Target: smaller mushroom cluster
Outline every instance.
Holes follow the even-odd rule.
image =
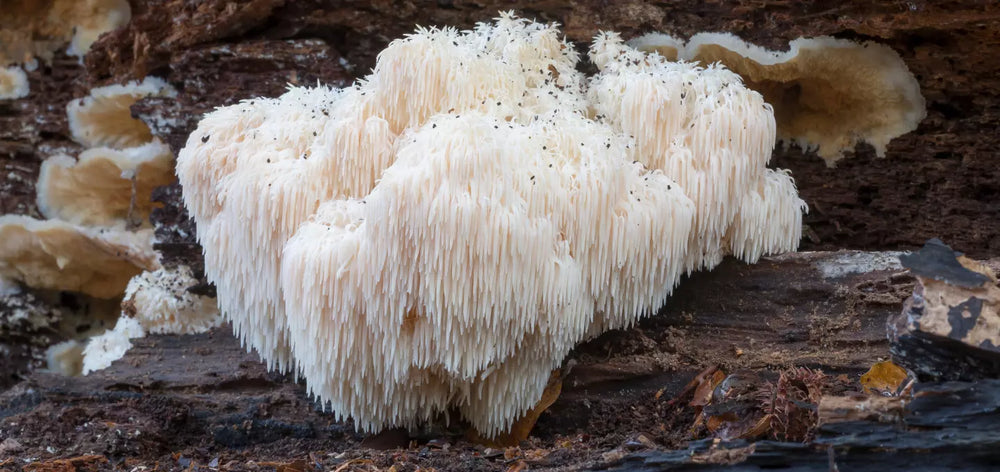
[[[6,0],[0,7],[2,11],[0,18],[0,100],[20,99],[29,95],[30,85],[26,72],[34,72],[40,63],[51,63],[57,51],[64,48],[68,55],[77,57],[82,62],[84,56],[100,35],[125,25],[131,19],[131,8],[127,0]]]
[[[590,78],[578,70],[579,56],[556,27],[506,15],[468,31],[425,29],[391,43],[379,56],[373,73],[346,89],[293,87],[279,99],[257,98],[208,113],[178,156],[177,172],[204,251],[207,278],[216,284],[219,305],[244,343],[276,368],[296,371],[322,403],[366,432],[392,426],[412,427],[454,410],[486,437],[494,437],[536,405],[551,375],[577,343],[611,329],[625,327],[658,309],[685,272],[715,267],[729,253],[751,262],[766,254],[795,249],[801,233],[802,203],[787,172],[766,169],[776,137],[772,107],[724,67],[677,63],[626,46],[615,33],[600,34],[589,53],[600,72]]]
[[[90,339],[82,351],[82,371],[84,375],[110,366],[112,362],[121,358],[132,345],[131,340],[150,334],[192,334],[205,332],[219,325],[222,321],[214,300],[208,297],[189,292],[188,288],[197,284],[190,268],[185,266],[143,272],[129,281],[121,306],[122,314],[114,328]]]
[[[74,140],[87,148],[76,156],[57,154],[43,160],[36,185],[38,210],[46,220],[23,215],[0,215],[0,282],[17,290],[20,285],[43,291],[68,291],[113,302],[102,306],[116,306],[124,293],[123,315],[113,328],[85,343],[74,339],[53,348],[49,356],[52,369],[69,373],[85,373],[108,366],[131,346],[130,339],[150,333],[173,332],[178,333],[201,332],[221,322],[214,300],[186,292],[189,287],[196,284],[187,266],[162,268],[153,247],[153,230],[148,220],[153,206],[151,195],[154,188],[173,182],[174,155],[166,144],[153,137],[148,126],[131,116],[130,107],[139,99],[152,96],[172,96],[177,94],[169,84],[153,76],[144,80],[92,89],[88,95],[67,104],[69,131]]]
[[[144,270],[156,270],[159,266],[152,244],[152,230],[146,220],[152,207],[150,196],[152,188],[172,182],[173,155],[167,146],[150,135],[148,127],[131,117],[129,107],[143,96],[176,94],[168,84],[156,78],[148,78],[144,81],[93,89],[89,96],[71,102],[67,107],[71,137],[88,148],[75,158],[66,154],[56,154],[43,161],[36,186],[38,208],[45,221],[18,214],[0,216],[0,276],[39,289],[71,291],[100,298],[112,298],[122,295],[129,280]]]

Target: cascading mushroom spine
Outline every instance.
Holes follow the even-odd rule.
[[[415,427],[453,408],[488,438],[503,432],[539,400],[550,376],[577,343],[611,329],[626,327],[659,308],[685,272],[714,266],[728,253],[753,261],[762,254],[795,249],[803,205],[786,173],[765,171],[775,137],[773,114],[760,96],[723,68],[671,63],[630,48],[610,33],[597,37],[590,56],[602,71],[590,78],[578,70],[579,56],[556,27],[505,15],[467,31],[430,28],[392,42],[379,56],[373,73],[346,89],[292,87],[281,98],[249,100],[208,114],[178,156],[177,170],[206,255],[206,276],[217,285],[220,310],[231,320],[239,337],[276,369],[292,369],[306,379],[308,390],[339,416],[352,418],[359,429],[373,431],[392,426]]]

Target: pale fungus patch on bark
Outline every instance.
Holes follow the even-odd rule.
[[[162,268],[137,275],[128,284],[122,304],[122,314],[114,328],[90,339],[82,352],[82,374],[86,375],[91,372],[109,367],[113,362],[123,357],[132,346],[132,339],[144,337],[148,334],[195,334],[205,332],[221,324],[222,320],[214,299],[190,293],[186,290],[197,283],[189,267],[180,266],[169,269]]]
[[[151,196],[152,190],[156,187],[168,184],[173,180],[173,155],[168,146],[157,140],[141,146],[119,150],[107,148],[93,148],[82,152],[77,160],[65,155],[54,156],[47,159],[42,164],[37,185],[37,199],[39,211],[48,218],[55,218],[78,224],[94,226],[110,226],[122,221],[135,226],[148,226],[148,216],[153,207]]]
[[[77,0],[74,32],[67,50],[68,54],[82,59],[92,45],[103,33],[114,30],[128,24],[131,18],[131,9],[127,0]]]
[[[686,271],[712,267],[727,253],[752,261],[762,255],[796,248],[803,206],[787,173],[765,170],[775,138],[773,114],[760,95],[743,87],[737,76],[721,68],[672,63],[625,46],[614,34],[597,38],[590,54],[602,71],[591,79],[576,70],[579,57],[555,27],[506,16],[470,31],[422,29],[387,46],[371,75],[345,90],[292,88],[279,99],[253,99],[207,114],[178,157],[177,171],[204,250],[207,277],[217,285],[219,307],[244,342],[272,366],[304,376],[310,391],[340,417],[350,417],[365,432],[392,426],[414,427],[454,408],[487,438],[496,436],[536,405],[551,375],[577,343],[610,329],[625,327],[658,309]]]
[[[189,267],[184,265],[170,268],[161,268],[154,271],[147,271],[133,278],[127,286],[122,304],[122,316],[137,319],[146,334],[192,334],[203,333],[221,324],[222,320],[214,298],[191,293],[187,290],[198,283]]]
[[[139,321],[133,318],[123,316],[119,318],[114,328],[87,340],[80,354],[79,365],[80,369],[77,375],[86,375],[94,371],[107,368],[115,361],[122,358],[132,346],[131,339],[145,337],[145,332]]]
[[[899,55],[887,46],[872,42],[861,43],[829,37],[800,38],[790,42],[788,51],[775,52],[747,43],[728,33],[700,33],[689,39],[685,45],[676,38],[658,34],[642,36],[629,42],[639,49],[656,52],[675,50],[677,59],[705,64],[719,63],[741,76],[746,86],[761,93],[774,108],[778,138],[787,143],[794,143],[805,149],[813,149],[831,166],[862,141],[871,144],[879,157],[883,157],[890,140],[914,130],[926,115],[926,104],[917,81]]]
[[[12,67],[0,68],[0,100],[8,100],[22,98],[28,96],[30,92],[30,87],[27,75],[21,67],[17,66],[10,66]]]
[[[36,58],[46,62],[50,61],[56,51],[68,45],[66,52],[70,55],[82,58],[101,34],[121,27],[127,24],[131,17],[131,9],[127,0],[6,0],[3,5],[5,14],[0,15],[0,65],[12,63],[26,63]]]
[[[85,344],[77,340],[68,340],[50,346],[46,351],[46,355],[47,369],[52,372],[67,376],[77,376],[82,373]]]

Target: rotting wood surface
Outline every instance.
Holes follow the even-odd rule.
[[[536,470],[598,466],[608,462],[608,452],[649,448],[633,439],[642,435],[654,449],[685,447],[693,414],[688,404],[670,402],[698,372],[711,365],[732,373],[743,369],[764,372],[791,366],[807,366],[833,374],[845,374],[854,381],[873,363],[889,354],[884,321],[899,311],[914,282],[900,267],[895,253],[836,252],[795,254],[766,260],[751,266],[730,259],[714,271],[685,279],[663,311],[632,329],[608,333],[576,349],[561,397],[541,416],[531,439],[514,452],[488,450],[461,440],[461,428],[436,426],[419,439],[417,448],[379,452],[360,447],[361,436],[318,407],[291,378],[268,372],[253,354],[246,353],[225,326],[203,335],[157,336],[134,340],[135,348],[109,368],[78,379],[38,372],[0,396],[0,437],[8,438],[11,457],[50,460],[93,454],[104,455],[112,465],[158,463],[171,468],[213,462],[245,468],[249,462],[311,460],[329,468],[352,459],[369,459],[383,467],[403,463],[446,470],[507,470],[513,455]]]
[[[677,451],[636,453],[594,470],[644,472],[697,470],[701,471],[724,470],[731,472],[746,472],[781,469],[806,472],[907,470],[916,471],[945,470],[992,471],[1000,461],[1000,379],[972,382],[952,382],[918,385],[906,410],[899,418],[889,417],[830,422],[819,427],[819,436],[809,444],[798,444],[763,441],[752,443],[744,441],[720,442],[708,440],[694,442],[686,449]],[[845,401],[844,407],[857,407]]]

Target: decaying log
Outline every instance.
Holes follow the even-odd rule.
[[[684,281],[662,311],[631,329],[609,333],[580,347],[571,355],[573,363],[558,401],[540,417],[528,446],[544,452],[545,458],[531,462],[533,468],[599,465],[605,451],[624,445],[678,447],[686,443],[691,416],[685,404],[667,404],[696,373],[713,364],[727,371],[805,366],[854,378],[888,353],[884,320],[897,312],[914,285],[899,265],[896,253],[845,252],[803,253],[768,259],[751,266],[730,260],[712,272],[697,274]],[[342,458],[322,456],[332,464],[366,455],[350,423],[340,423],[309,399],[294,379],[267,372],[253,354],[246,353],[226,327],[201,335],[151,337],[133,340],[135,347],[109,368],[77,379],[39,372],[0,396],[0,436],[16,440],[23,449],[17,456],[51,459],[94,453],[106,455],[113,465],[134,457],[176,463],[175,452],[204,465],[217,456],[237,461],[242,456],[295,459],[319,451],[347,452]],[[505,465],[483,449],[458,440],[454,447],[433,450],[413,460],[442,470],[503,470]],[[446,429],[423,433],[449,437]],[[376,456],[389,462],[392,454]]]
[[[908,299],[901,313],[889,320],[889,332],[893,357],[899,364],[912,370],[923,380],[973,380],[983,378],[1000,378],[1000,288],[995,275],[989,267],[960,256],[938,240],[931,240],[918,252],[902,257],[902,262],[917,279],[914,294]]]
[[[865,403],[872,414],[865,416],[839,413],[835,419],[829,416],[839,408],[858,409],[861,403],[845,400],[826,405],[827,422],[820,427],[818,437],[809,444],[795,444],[764,441],[750,444],[744,441],[728,443],[700,441],[681,451],[641,453],[629,456],[599,469],[637,471],[700,470],[755,471],[775,469],[826,472],[833,470],[855,471],[912,470],[951,470],[992,471],[1000,461],[1000,379],[974,382],[952,382],[918,385],[911,400],[901,410],[898,399]]]

